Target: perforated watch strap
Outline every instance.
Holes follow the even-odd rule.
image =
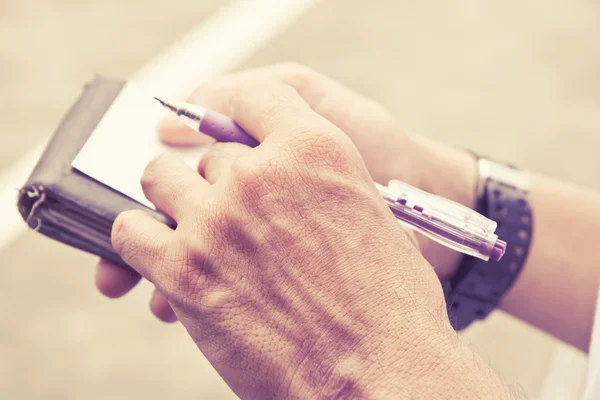
[[[507,242],[507,250],[503,258],[497,262],[486,262],[466,255],[454,277],[444,283],[449,317],[453,327],[457,330],[465,329],[472,321],[486,318],[499,304],[501,299],[514,283],[524,265],[530,248],[533,226],[532,213],[527,198],[527,192],[521,189],[490,178],[485,181],[483,195],[479,200],[478,211],[498,223],[497,233],[499,237]]]

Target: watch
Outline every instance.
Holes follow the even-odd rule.
[[[502,298],[513,285],[524,265],[530,249],[533,230],[533,216],[528,199],[529,181],[527,173],[514,167],[479,157],[477,161],[479,173],[476,210],[481,214],[498,223],[496,234],[508,244],[504,257],[498,262],[484,261],[471,256],[465,256],[459,265],[453,277],[443,283],[450,322],[456,330],[462,330],[474,321],[486,318],[499,304]]]

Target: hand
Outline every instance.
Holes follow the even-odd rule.
[[[195,90],[188,101],[228,114],[228,99],[243,83],[268,79],[279,81],[293,87],[313,110],[334,124],[349,136],[358,149],[373,179],[377,182],[385,184],[392,179],[398,179],[429,192],[451,199],[469,207],[474,207],[477,175],[475,159],[471,154],[464,150],[419,136],[405,133],[387,110],[378,103],[354,92],[334,81],[304,66],[291,63],[283,63],[233,74],[206,83]],[[418,234],[421,250],[426,258],[434,267],[440,277],[451,276],[462,258],[461,254],[438,244]],[[175,145],[192,145],[205,142],[206,138],[191,130],[176,118],[165,121],[160,127],[159,135],[164,142]],[[208,100],[206,93],[216,93]]]
[[[357,147],[373,179],[381,183],[386,183],[391,179],[399,179],[425,190],[457,201],[468,206],[473,206],[476,175],[474,161],[469,154],[453,147],[430,141],[421,137],[404,133],[387,110],[376,102],[361,96],[326,77],[300,65],[286,63],[256,69],[230,75],[208,82],[197,89],[188,101],[212,108],[226,115],[229,111],[228,100],[246,82],[259,81],[267,79],[282,82],[294,88],[312,109],[346,133]],[[139,276],[102,261],[98,268],[96,283],[101,292],[110,297],[119,297],[134,287],[139,280]],[[460,254],[438,245],[422,236],[418,236],[422,252],[441,277],[450,276],[461,258]],[[159,127],[159,136],[165,143],[177,146],[188,146],[208,143],[210,139],[191,130],[176,118],[168,118]],[[174,321],[175,317],[163,296],[156,291],[151,302],[151,310],[163,321]]]
[[[199,176],[177,157],[163,154],[148,165],[141,182],[147,198],[179,223],[174,231],[139,210],[122,213],[113,226],[113,245],[125,261],[162,292],[196,344],[240,398],[297,398],[430,396],[442,388],[465,393],[463,381],[456,380],[455,364],[467,366],[474,356],[465,354],[447,319],[443,294],[438,279],[416,247],[410,241],[380,197],[355,146],[339,128],[312,110],[294,89],[278,80],[239,86],[226,101],[228,113],[262,144],[253,150],[237,144],[218,144],[202,162]],[[219,104],[219,91],[204,91],[208,106]],[[466,390],[470,393],[489,393],[490,385]]]

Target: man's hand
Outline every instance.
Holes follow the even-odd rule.
[[[294,88],[308,105],[317,113],[346,133],[359,150],[370,174],[375,181],[386,184],[390,179],[399,179],[425,190],[471,206],[473,202],[475,179],[475,168],[473,158],[463,151],[413,135],[404,133],[386,109],[377,103],[359,95],[326,77],[301,65],[285,63],[232,74],[208,82],[197,89],[188,101],[214,109],[225,114],[229,114],[229,99],[247,82],[270,80],[280,82]],[[99,265],[96,278],[96,283],[101,292],[110,297],[120,297],[136,285],[140,276],[103,261]],[[187,146],[208,143],[210,139],[191,130],[175,117],[163,121],[159,128],[159,136],[165,143],[180,146]],[[422,252],[441,277],[450,275],[461,258],[460,254],[440,246],[423,237],[418,237]],[[151,302],[152,312],[163,321],[176,321],[175,317],[166,300],[159,292],[155,292]]]
[[[113,224],[112,243],[124,260],[162,292],[196,344],[233,390],[242,398],[340,398],[429,397],[454,389],[461,393],[498,394],[481,375],[461,379],[481,385],[475,389],[459,389],[458,371],[472,367],[472,356],[464,351],[448,322],[443,294],[435,273],[406,235],[380,197],[355,146],[344,132],[314,111],[293,88],[276,80],[242,85],[228,99],[228,114],[261,143],[255,150],[237,144],[218,144],[202,162],[199,175],[176,156],[161,155],[149,164],[141,181],[146,197],[179,223],[174,231],[139,210],[122,213]]]
[[[122,257],[165,295],[194,341],[236,392],[252,398],[281,398],[291,395],[357,395],[369,388],[365,381],[376,361],[391,366],[390,351],[408,337],[421,338],[411,343],[433,358],[442,356],[451,331],[445,318],[443,297],[435,275],[395,221],[378,194],[356,148],[341,130],[314,112],[292,88],[278,81],[241,86],[228,101],[228,113],[262,144],[255,149],[233,144],[217,144],[200,165],[200,176],[175,156],[161,155],[148,166],[141,181],[146,197],[179,223],[174,232],[142,212],[123,212],[113,226],[113,244]]]

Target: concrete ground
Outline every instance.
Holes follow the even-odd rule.
[[[408,130],[469,147],[474,150],[579,184],[600,188],[597,176],[600,123],[600,46],[600,3],[557,1],[450,2],[383,0],[367,3],[356,0],[325,0],[239,68],[281,61],[297,61],[318,69],[388,106]],[[148,311],[149,288],[147,284],[120,301],[104,300],[92,286],[95,258],[29,232],[0,253],[0,399],[222,399],[234,397],[179,326],[156,323]],[[32,1],[4,0],[0,5],[0,171],[10,165],[36,141],[50,134],[85,82],[96,72],[115,77],[124,77],[220,6],[222,1],[96,0],[36,0]],[[507,383],[519,388],[532,399],[538,396],[556,344],[553,339],[498,312],[488,322],[475,326],[462,336],[494,367]]]

